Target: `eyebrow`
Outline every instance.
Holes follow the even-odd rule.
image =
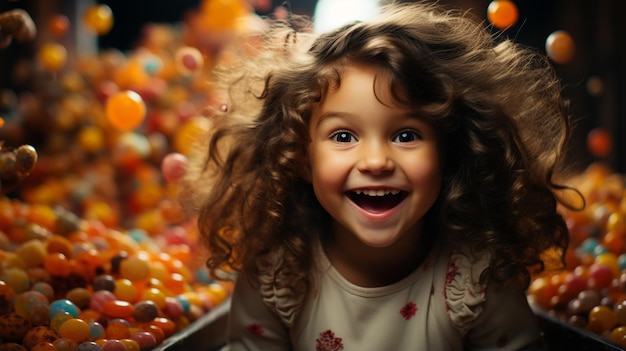
[[[316,124],[316,126],[318,126],[324,121],[331,118],[350,117],[354,115],[352,114],[347,112],[335,111],[329,111],[331,112],[326,112],[321,115],[318,120]]]
[[[330,111],[322,114],[319,118],[316,124],[318,126],[325,120],[331,118],[350,117],[354,115],[349,112],[334,111]],[[399,117],[404,117],[410,119],[427,120],[423,117],[421,117],[412,111],[408,111],[397,115]]]

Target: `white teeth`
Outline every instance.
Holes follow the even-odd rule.
[[[370,196],[380,196],[391,195],[395,195],[399,194],[400,191],[395,189],[385,189],[387,190],[379,189],[361,189],[354,191],[358,194],[360,194]]]

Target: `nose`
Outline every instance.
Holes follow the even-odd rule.
[[[362,154],[360,162],[358,164],[359,171],[376,175],[392,172],[395,170],[395,163],[388,149],[383,143],[377,142],[372,142],[362,149]]]

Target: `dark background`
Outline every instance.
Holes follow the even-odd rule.
[[[565,64],[555,64],[556,69],[564,84],[564,93],[571,101],[573,118],[576,122],[573,135],[571,162],[581,167],[597,160],[586,150],[586,135],[592,128],[603,127],[612,133],[614,145],[613,153],[603,160],[619,172],[626,173],[626,146],[623,140],[626,135],[626,32],[625,20],[626,2],[622,0],[520,0],[515,2],[519,11],[519,19],[516,25],[499,33],[545,53],[545,40],[550,33],[557,30],[567,30],[572,36],[576,44],[576,53],[573,60]],[[100,0],[110,6],[114,14],[115,24],[109,33],[99,38],[95,45],[99,48],[117,48],[124,51],[132,49],[141,36],[142,27],[148,23],[178,23],[188,11],[196,9],[201,0]],[[37,23],[54,11],[73,11],[82,0],[28,0],[16,1],[0,0],[0,11],[16,8],[22,8],[28,11]],[[20,86],[13,86],[11,78],[16,57],[34,54],[33,45],[13,44],[0,52],[0,89],[9,88],[20,90]],[[491,0],[440,0],[441,3],[469,10],[477,17],[486,20],[486,10]],[[313,15],[316,0],[292,0],[287,3],[294,14]],[[591,77],[602,82],[603,89],[601,94],[589,94],[586,84]],[[271,8],[284,4],[283,0],[274,0]]]

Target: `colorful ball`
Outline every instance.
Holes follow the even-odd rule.
[[[70,25],[70,22],[67,16],[60,14],[56,14],[50,18],[48,23],[48,27],[51,33],[57,36],[61,36],[67,33]]]
[[[117,279],[115,282],[115,286],[114,293],[117,299],[129,302],[133,302],[137,300],[139,293],[138,288],[134,285],[132,281],[128,279]]]
[[[139,345],[141,350],[150,350],[154,348],[157,344],[157,341],[154,335],[149,332],[145,331],[138,331],[140,332],[136,332],[131,335],[131,339],[136,341]]]
[[[31,323],[29,319],[17,313],[10,313],[6,314],[0,315],[0,339],[5,342],[20,342],[26,334],[31,328]]]
[[[106,290],[100,290],[94,292],[90,301],[89,308],[98,312],[102,312],[103,307],[107,302],[116,300],[116,296],[110,291]]]
[[[512,1],[506,0],[493,0],[489,5],[487,11],[487,17],[490,23],[491,23],[497,28],[501,29],[505,29],[512,26],[517,22],[518,16],[518,10],[516,6]]]
[[[37,326],[29,330],[24,337],[22,343],[29,351],[32,347],[40,342],[50,342],[52,343],[60,337],[55,331],[46,326]]]
[[[175,63],[178,70],[181,74],[187,75],[195,73],[202,69],[204,62],[203,57],[201,53],[197,48],[187,46],[181,48],[176,51],[175,56]]]
[[[67,313],[60,313],[58,314],[57,314],[51,318],[49,324],[50,328],[57,332],[62,324],[69,320],[74,318],[71,314]]]
[[[16,295],[14,303],[14,308],[16,313],[32,321],[31,319],[37,307],[43,307],[48,308],[48,300],[45,295],[37,291],[27,291]]]
[[[58,314],[68,313],[75,318],[77,318],[80,311],[78,307],[74,303],[68,299],[59,299],[50,303],[50,316],[52,317]]]
[[[598,127],[590,131],[587,136],[587,148],[592,155],[596,157],[603,158],[608,156],[611,152],[613,148],[613,142],[611,134],[607,130],[603,128]]]
[[[128,349],[126,345],[122,341],[115,339],[107,339],[102,345],[102,351],[127,351]]]
[[[554,32],[550,34],[546,40],[545,47],[548,57],[554,62],[559,64],[563,64],[569,62],[574,55],[575,51],[575,45],[573,40],[569,33],[563,30],[559,30]]]
[[[105,337],[105,330],[104,326],[100,323],[96,321],[91,321],[86,323],[89,325],[90,337],[93,341],[94,340],[100,339]]]
[[[140,95],[133,91],[129,90],[125,90],[117,93],[112,96],[107,100],[105,108],[107,118],[111,125],[117,129],[123,131],[128,131],[140,126],[146,115],[146,106]]]
[[[67,51],[65,47],[59,44],[53,43],[45,43],[39,50],[38,55],[39,61],[43,67],[45,69],[52,72],[55,72],[62,68],[65,64],[67,59]]]
[[[187,155],[192,151],[192,147],[200,135],[208,131],[211,123],[207,118],[201,117],[193,117],[180,126],[176,132],[173,139],[173,145],[175,152],[178,152]]]
[[[78,343],[77,343],[73,340],[65,338],[59,338],[53,342],[53,344],[57,350],[58,351],[77,351],[78,349]]]
[[[188,160],[186,156],[180,153],[170,153],[164,157],[161,166],[161,170],[164,177],[168,182],[175,183],[185,175],[187,171],[188,164]]]
[[[136,256],[131,256],[124,260],[120,264],[120,277],[135,282],[145,281],[148,280],[150,273],[150,262],[146,259]]]
[[[217,33],[217,34],[237,29],[239,19],[243,18],[247,13],[242,1],[238,0],[203,0],[200,6],[200,16],[202,28],[211,33]]]
[[[82,149],[88,153],[96,153],[102,151],[104,147],[105,143],[103,131],[101,129],[94,126],[86,126],[81,129],[78,135],[77,139],[79,144]]]
[[[135,320],[139,322],[148,322],[152,320],[157,317],[159,313],[159,309],[155,303],[149,299],[145,301],[141,301],[137,303],[133,306],[133,310],[132,315]]]
[[[109,32],[113,25],[113,14],[111,9],[109,6],[102,4],[90,6],[83,14],[83,22],[86,27],[98,35],[102,35]]]
[[[59,328],[58,334],[62,337],[70,339],[75,341],[80,344],[82,342],[90,340],[91,334],[90,326],[86,322],[81,319],[76,318],[72,318],[63,323]]]

